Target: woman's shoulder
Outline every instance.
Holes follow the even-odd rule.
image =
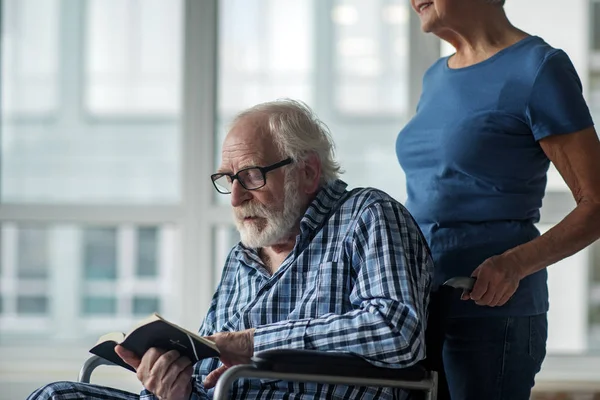
[[[448,60],[451,56],[444,56],[435,61],[430,67],[426,70],[425,75],[430,75],[436,72],[437,71],[443,70],[447,64]]]
[[[559,65],[571,64],[570,58],[564,50],[554,47],[546,42],[544,39],[538,36],[532,36],[527,38],[527,42],[517,51],[515,55],[520,61],[521,66],[530,66],[533,72],[539,72],[539,70],[544,64],[551,63]]]
[[[562,49],[554,47],[546,42],[544,39],[538,36],[531,36],[528,42],[527,46],[525,46],[525,50],[543,60],[548,58],[555,54],[561,53],[567,55]]]

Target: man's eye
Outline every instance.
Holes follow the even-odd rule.
[[[248,170],[247,173],[246,177],[251,180],[254,181],[263,179],[262,178],[262,173],[257,169],[250,169],[252,170]]]

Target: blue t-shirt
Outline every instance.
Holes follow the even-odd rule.
[[[539,37],[530,36],[503,50],[483,62],[460,69],[448,68],[448,57],[439,60],[425,73],[422,94],[414,117],[399,134],[396,144],[397,156],[406,174],[408,194],[407,207],[417,221],[430,245],[436,265],[435,286],[452,276],[470,274],[484,260],[540,236],[534,224],[539,221],[549,162],[538,141],[550,135],[571,133],[590,127],[593,123],[582,93],[581,83],[569,58],[563,51],[552,48]],[[543,270],[522,280],[517,292],[504,307],[494,308],[476,306],[472,301],[458,301],[451,305],[449,313],[454,316],[506,315],[535,315],[548,310],[547,271]]]

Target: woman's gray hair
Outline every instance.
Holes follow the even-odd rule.
[[[335,147],[329,129],[305,103],[290,99],[281,99],[275,101],[258,104],[238,114],[233,121],[233,125],[248,117],[259,115],[265,116],[260,121],[264,124],[263,128],[271,135],[280,152],[298,162],[303,162],[310,154],[315,154],[321,162],[321,172],[320,185],[323,186],[336,180],[342,172],[340,165],[335,159]]]
[[[505,2],[505,0],[485,0],[487,3],[501,5],[499,6],[504,6]]]

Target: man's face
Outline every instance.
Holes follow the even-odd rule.
[[[246,247],[256,248],[275,245],[287,241],[294,233],[294,228],[304,212],[303,206],[304,198],[299,191],[299,182],[294,163],[271,171],[266,174],[266,185],[256,190],[246,190],[236,179],[231,190],[231,201],[236,226],[241,236],[242,242]],[[236,173],[241,169],[258,166],[263,167],[277,163],[286,157],[281,155],[272,140],[269,134],[262,132],[258,127],[257,120],[250,118],[246,118],[236,124],[231,130],[224,141],[222,155],[222,162],[218,172]]]

